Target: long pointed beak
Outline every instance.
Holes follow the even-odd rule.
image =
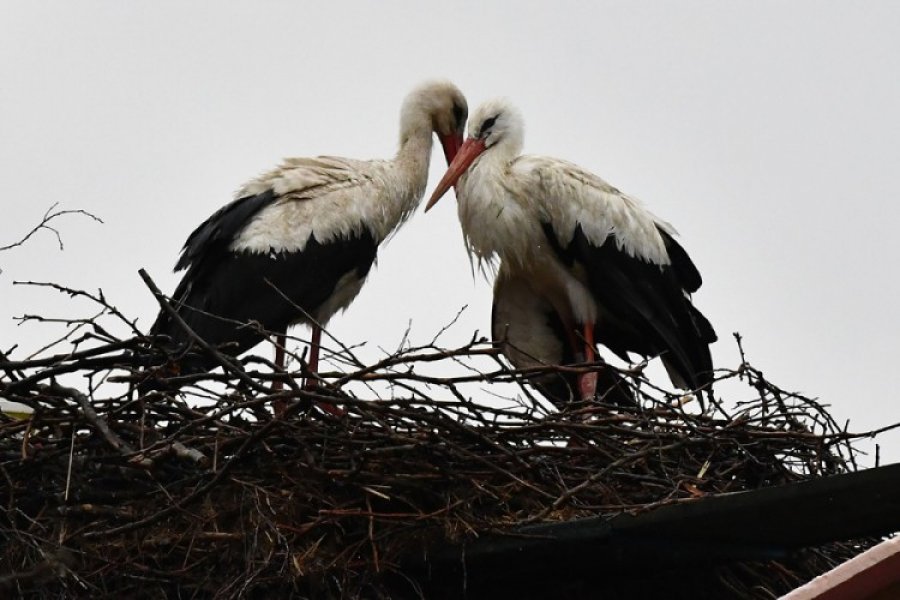
[[[460,133],[444,134],[438,134],[438,138],[442,146],[446,161],[448,165],[451,163],[460,149],[463,143],[463,136],[461,132]]]
[[[443,177],[436,187],[430,199],[425,208],[425,213],[451,188],[476,159],[486,148],[483,140],[473,138],[469,138],[463,143],[455,157],[452,161]]]

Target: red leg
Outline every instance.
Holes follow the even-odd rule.
[[[584,325],[585,358],[587,362],[592,362],[596,359],[594,333],[594,324],[589,322]]]
[[[309,362],[308,363],[310,372],[317,374],[319,366],[319,357],[321,342],[321,328],[313,324],[310,346]],[[332,404],[325,402],[317,401],[315,405],[322,410],[336,416],[342,416],[346,413]],[[311,377],[306,380],[304,387],[308,390],[316,390],[318,387],[318,381]]]
[[[319,357],[321,338],[321,328],[317,325],[313,325],[311,338],[309,359],[308,364],[310,373],[318,373],[319,363]],[[305,389],[313,389],[319,386],[315,378],[307,378],[305,385]]]
[[[284,373],[286,334],[287,333],[281,333],[276,336],[275,349],[275,363],[276,373]],[[274,411],[276,416],[282,416],[287,409],[287,405],[286,401],[282,399],[278,399],[273,402]],[[272,386],[272,392],[277,393],[283,390],[283,381],[279,380],[274,380]]]
[[[586,401],[591,400],[595,397],[598,377],[598,372],[594,372],[586,373],[579,376],[579,386],[582,400]],[[594,324],[590,322],[584,324],[585,362],[594,362],[596,358],[594,343]]]
[[[285,334],[280,334],[276,336],[274,363],[275,361],[276,372],[283,372],[285,364],[285,350],[286,338]],[[272,386],[272,390],[276,392],[283,390],[283,381],[279,380],[275,380]]]

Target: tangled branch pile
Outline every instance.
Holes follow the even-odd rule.
[[[779,390],[748,364],[720,374],[720,381],[740,382],[747,397],[731,414],[718,404],[699,411],[699,402],[668,394],[630,373],[638,407],[575,404],[562,413],[544,403],[521,381],[530,373],[507,371],[489,345],[479,341],[451,351],[429,346],[403,349],[375,364],[362,365],[346,347],[331,359],[347,368],[323,375],[319,389],[302,389],[288,376],[286,391],[271,392],[272,371],[251,357],[226,375],[191,375],[180,392],[136,394],[108,381],[138,377],[130,352],[147,341],[112,339],[97,326],[66,354],[16,361],[0,354],[0,395],[31,407],[34,415],[22,421],[3,416],[0,425],[0,589],[40,597],[115,595],[119,597],[233,597],[294,594],[303,597],[416,597],[420,574],[403,570],[409,558],[433,548],[534,523],[643,510],[683,499],[753,489],[854,470],[852,440],[815,401]],[[859,551],[860,546],[835,544],[799,555],[791,565],[741,564],[718,571],[724,586],[755,598],[785,591]],[[451,363],[464,374],[452,377],[425,374],[431,366]],[[337,405],[345,414],[336,416],[318,409],[316,403]],[[270,408],[277,399],[288,407],[277,417]]]

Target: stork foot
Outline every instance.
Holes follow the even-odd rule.
[[[346,411],[343,410],[332,404],[325,402],[316,401],[315,406],[321,410],[332,415],[336,417],[342,417],[346,415]]]
[[[287,410],[288,406],[286,401],[282,399],[278,399],[273,401],[273,408],[275,417],[279,418],[283,417]]]
[[[579,376],[579,389],[582,401],[592,401],[596,395],[598,379],[598,372],[591,372]]]
[[[334,416],[338,417],[342,417],[346,415],[347,412],[330,403],[322,401],[314,401],[314,405],[321,410]],[[303,385],[303,390],[309,392],[320,392],[320,382],[312,378],[308,378]]]

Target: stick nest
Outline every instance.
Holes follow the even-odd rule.
[[[816,401],[778,389],[747,363],[720,373],[715,389],[736,389],[730,409],[662,391],[634,372],[626,376],[638,402],[631,407],[574,403],[561,412],[538,398],[523,380],[533,372],[512,372],[503,367],[494,349],[480,340],[451,351],[432,345],[404,348],[374,364],[363,364],[345,347],[329,359],[343,369],[322,375],[321,387],[309,392],[293,382],[305,373],[302,358],[280,392],[270,392],[275,375],[256,358],[227,362],[223,373],[179,378],[180,391],[137,393],[109,380],[135,380],[142,375],[131,352],[148,343],[140,339],[114,339],[96,326],[64,354],[16,361],[0,354],[0,396],[28,405],[35,412],[25,420],[0,415],[0,592],[41,598],[76,597],[416,597],[424,592],[420,574],[404,570],[409,558],[423,551],[530,524],[643,511],[668,503],[795,482],[855,470],[853,440]],[[695,588],[695,597],[773,598],[862,550],[871,539],[809,549],[782,563],[733,563],[710,568],[709,597]],[[441,366],[464,374],[450,377],[424,374]],[[337,405],[345,414],[339,417],[320,410],[315,403]],[[276,400],[286,409],[277,417],[271,407]]]

